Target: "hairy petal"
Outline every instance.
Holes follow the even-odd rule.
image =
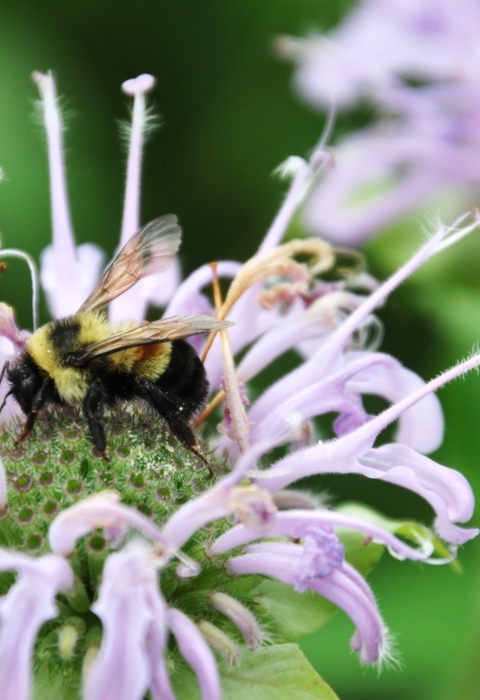
[[[88,673],[85,683],[85,700],[141,700],[150,685],[151,675],[150,660],[146,643],[156,610],[152,605],[152,595],[158,596],[156,571],[148,548],[143,544],[136,542],[107,558],[104,569],[98,599],[91,608],[101,618],[103,630],[102,643],[98,654]],[[157,652],[162,648],[157,644]]]
[[[27,342],[31,335],[28,331],[20,330],[17,326],[15,321],[13,308],[4,303],[0,303],[0,336],[10,341],[13,347],[13,352],[18,352],[24,350]]]
[[[462,543],[476,536],[478,532],[476,528],[466,529],[456,527],[452,521],[466,522],[471,516],[473,511],[473,495],[467,480],[458,472],[438,464],[432,460],[417,453],[404,445],[392,444],[373,449],[361,439],[361,428],[341,439],[309,447],[283,459],[269,470],[254,475],[254,480],[264,488],[275,491],[305,476],[323,473],[357,473],[370,478],[376,478],[394,483],[417,493],[430,503],[437,515],[435,526],[439,535],[447,541],[454,543]],[[352,435],[358,438],[358,451],[352,449]]]
[[[282,205],[263,240],[259,248],[259,252],[270,250],[280,244],[284,236],[291,219],[303,197],[305,193],[305,188],[309,173],[309,164],[301,158],[295,156],[294,165],[294,170],[292,182]],[[288,165],[292,165],[291,159]]]
[[[314,511],[294,510],[276,513],[274,525],[268,533],[269,537],[287,536],[293,539],[303,538],[310,527],[341,527],[359,531],[375,541],[385,544],[397,559],[427,560],[432,553],[433,545],[429,542],[424,542],[421,549],[412,548],[383,528],[367,520],[325,509],[319,509]],[[209,550],[212,555],[216,555],[249,543],[259,538],[260,534],[249,530],[244,524],[239,524],[230,529],[218,538],[212,545]]]
[[[167,624],[167,607],[165,601],[160,593],[156,576],[150,576],[149,583],[145,588],[146,603],[151,611],[151,620],[148,632],[146,644],[150,667],[151,677],[150,690],[153,700],[176,700],[171,684],[164,654],[167,644],[168,629]]]
[[[38,630],[44,622],[57,616],[58,610],[55,604],[55,596],[59,590],[67,590],[72,587],[74,579],[73,574],[68,563],[60,557],[53,555],[48,555],[38,558],[15,552],[0,549],[0,571],[18,570],[18,577],[5,596],[0,599],[0,684],[2,700],[29,700],[31,696],[31,663],[33,648]]]
[[[123,505],[118,494],[111,492],[100,492],[89,497],[62,511],[55,519],[49,529],[49,542],[53,551],[67,557],[72,551],[77,540],[96,528],[106,528],[112,535],[117,536],[129,527],[137,530],[163,547],[165,541],[160,531],[149,518],[143,515],[136,509]]]
[[[243,477],[240,469],[237,474],[233,473],[222,480],[201,496],[184,504],[172,515],[163,528],[162,534],[168,543],[169,548],[172,553],[176,552],[197,531],[208,523],[235,513],[240,521],[249,524],[250,528],[260,532],[266,532],[271,526],[276,508],[269,492],[254,486],[235,486],[235,481]],[[251,457],[250,452],[243,462],[249,465]]]
[[[361,660],[366,663],[380,662],[386,650],[387,632],[372,593],[366,582],[351,566],[344,562],[340,567],[335,567],[327,576],[309,579],[308,587],[327,598],[343,609],[353,621],[358,630],[352,641],[355,645],[355,650],[359,652]],[[249,548],[246,554],[230,559],[227,564],[230,573],[239,575],[253,573],[273,577],[293,587],[296,583],[296,573],[300,565],[303,546],[278,543],[266,543],[262,545],[255,545]]]
[[[83,244],[75,248],[76,264],[74,269],[72,266],[72,275],[76,277],[75,286],[61,287],[64,282],[62,278],[63,272],[59,274],[59,264],[57,260],[57,252],[54,244],[46,247],[41,254],[41,266],[40,275],[41,283],[46,295],[51,313],[54,317],[59,318],[75,313],[88,295],[95,287],[99,281],[105,260],[105,253],[98,246],[89,243]]]
[[[262,634],[258,623],[252,613],[243,605],[238,601],[227,594],[219,591],[213,591],[208,598],[209,604],[215,609],[223,614],[231,620],[241,632],[248,648],[255,649],[260,645],[262,640]]]
[[[355,374],[346,384],[346,390],[353,393],[364,394],[373,394],[381,396],[393,404],[416,391],[425,385],[425,381],[415,373],[402,366],[397,360],[383,353],[371,353],[372,364]],[[440,402],[434,393],[430,393],[400,416],[396,436],[396,442],[403,443],[422,453],[429,453],[435,451],[441,444],[443,439],[444,421]],[[353,362],[361,353],[345,353],[344,362]]]
[[[350,305],[353,295],[343,292],[332,292],[317,300],[307,309],[300,312],[296,309],[282,316],[278,323],[264,333],[248,351],[239,364],[237,374],[241,381],[247,381],[254,377],[283,353],[305,341],[314,341],[317,349],[327,336],[341,322],[337,314],[339,308],[345,309]],[[356,306],[359,298],[355,296]]]
[[[192,667],[198,679],[202,700],[221,700],[221,691],[217,668],[214,656],[197,627],[188,617],[178,610],[171,608],[168,612],[168,623],[177,641],[181,654]]]
[[[154,76],[147,74],[142,74],[136,78],[125,81],[122,85],[123,92],[133,98],[132,122],[129,131],[129,145],[124,205],[120,246],[123,247],[140,226],[140,200],[141,166],[143,146],[145,132],[149,125],[149,117],[146,107],[145,95],[154,88],[156,82]]]
[[[453,522],[466,522],[473,516],[474,498],[469,483],[460,472],[443,466],[426,457],[417,453],[406,445],[388,444],[371,450],[358,460],[358,473],[402,486],[416,492],[429,502],[436,513],[435,528],[440,537],[449,542],[461,544],[476,536],[479,532],[477,528],[459,528]]]
[[[436,526],[442,537],[455,543],[461,543],[477,535],[479,530],[457,528],[450,520],[465,522],[471,515],[473,507],[473,496],[467,481],[455,471],[442,466],[416,453],[406,446],[401,445],[372,449],[375,439],[382,430],[416,403],[451,380],[466,373],[480,364],[480,353],[451,368],[352,432],[339,439],[315,445],[288,456],[267,471],[251,473],[255,481],[271,491],[276,491],[303,477],[320,473],[359,473],[369,477],[387,480],[415,491],[424,497],[437,512]],[[366,457],[370,460],[368,466],[361,461]]]

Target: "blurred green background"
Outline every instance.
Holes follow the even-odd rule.
[[[291,68],[274,58],[271,39],[281,32],[300,36],[312,28],[329,29],[353,3],[339,0],[142,0],[63,2],[56,0],[25,0],[18,4],[0,0],[0,163],[6,177],[0,185],[0,229],[4,246],[23,248],[37,257],[50,240],[49,195],[45,141],[33,117],[36,88],[29,76],[33,70],[54,70],[68,119],[66,135],[69,191],[77,242],[96,241],[110,254],[117,245],[121,218],[125,154],[121,147],[115,120],[127,117],[127,100],[120,92],[120,83],[145,71],[154,74],[159,82],[152,98],[165,123],[149,142],[145,159],[142,214],[143,222],[170,211],[177,213],[184,230],[182,263],[185,273],[212,259],[247,259],[255,250],[280,203],[286,186],[270,176],[273,169],[290,154],[307,155],[322,130],[324,118],[299,103],[290,91]],[[343,700],[472,700],[480,694],[480,594],[480,545],[474,541],[459,553],[464,575],[457,575],[448,567],[420,566],[384,558],[370,579],[403,660],[403,670],[363,670],[348,648],[353,626],[343,613],[302,644],[307,656]],[[480,234],[475,235],[436,259],[393,295],[380,315],[385,324],[384,348],[427,379],[469,353],[478,340],[480,300]],[[479,379],[475,374],[441,391],[447,426],[444,445],[434,457],[440,462],[462,470],[480,495]],[[392,516],[431,519],[431,512],[418,498],[399,489],[353,477],[324,478],[316,484],[341,499],[360,499]],[[382,279],[407,258],[422,237],[418,218],[400,222],[365,248],[371,271]],[[31,327],[30,283],[23,265],[12,260],[0,279],[1,299],[15,306],[20,326]],[[339,117],[333,141],[365,118],[365,113]]]

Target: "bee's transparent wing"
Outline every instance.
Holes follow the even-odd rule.
[[[134,328],[121,331],[101,341],[86,346],[80,351],[69,355],[67,363],[74,366],[81,366],[92,359],[107,355],[128,348],[161,343],[188,337],[197,334],[226,328],[235,324],[228,321],[223,321],[207,315],[193,315],[189,316],[175,316],[152,322],[146,322]]]
[[[173,259],[179,248],[181,239],[181,230],[175,215],[170,214],[154,220],[139,229],[125,245],[107,269],[98,287],[93,291],[78,311],[84,313],[101,309],[131,287],[139,280],[146,276],[165,271],[171,264]]]

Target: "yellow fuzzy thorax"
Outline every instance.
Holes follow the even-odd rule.
[[[58,325],[58,321],[51,321],[38,329],[27,342],[27,351],[37,365],[51,377],[61,398],[66,402],[73,405],[77,404],[85,398],[92,377],[88,370],[64,366],[61,355],[51,342],[51,331]],[[79,325],[77,341],[78,349],[86,345],[104,340],[112,334],[112,328],[104,313],[88,313],[74,315],[71,321],[76,321]]]
[[[60,321],[51,321],[37,330],[27,342],[27,351],[36,364],[54,381],[56,389],[61,399],[70,405],[76,405],[84,400],[91,382],[96,361],[92,361],[92,367],[79,368],[64,366],[61,348],[56,347],[52,341],[52,332],[60,325]],[[102,363],[103,371],[133,373],[149,380],[155,380],[164,372],[170,361],[171,347],[170,342],[122,349],[105,357]],[[86,346],[107,339],[113,334],[136,326],[135,322],[127,321],[117,325],[110,324],[104,312],[92,312],[73,316],[68,320],[78,324],[78,332],[69,351],[80,350]]]

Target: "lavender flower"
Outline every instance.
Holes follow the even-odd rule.
[[[480,364],[477,354],[427,384],[389,355],[377,352],[380,325],[372,314],[393,289],[425,262],[477,228],[477,222],[463,227],[441,227],[402,268],[381,286],[355,267],[359,257],[353,253],[350,274],[338,266],[336,249],[319,239],[280,242],[308,186],[329,157],[320,146],[308,163],[298,158],[288,161],[292,182],[279,213],[255,256],[245,264],[230,262],[201,268],[180,284],[170,277],[168,314],[205,312],[234,320],[236,325],[216,338],[195,340],[205,360],[214,396],[198,423],[224,401],[221,431],[211,436],[210,447],[218,453],[215,479],[141,407],[127,406],[109,414],[112,463],[103,462],[87,442],[84,420],[74,411],[44,414],[30,443],[15,444],[19,420],[5,420],[0,463],[0,533],[6,548],[0,550],[0,571],[19,572],[16,581],[0,577],[0,686],[5,700],[32,698],[32,677],[45,698],[62,694],[92,700],[142,700],[148,691],[153,700],[193,697],[220,700],[223,690],[239,700],[273,662],[279,666],[271,687],[294,699],[308,689],[311,697],[335,698],[291,642],[296,633],[269,611],[269,600],[281,584],[295,591],[295,610],[301,610],[308,593],[313,596],[322,620],[334,604],[349,615],[357,628],[350,644],[363,663],[380,664],[392,657],[389,634],[369,585],[354,564],[367,547],[376,560],[385,547],[396,558],[439,564],[453,560],[458,546],[479,534],[475,528],[460,527],[472,516],[473,494],[463,475],[426,457],[443,439],[443,417],[434,390]],[[95,247],[76,249],[68,216],[61,145],[61,124],[52,77],[34,74],[42,92],[51,166],[53,245],[43,257],[41,278],[53,313],[72,313],[79,296],[94,285],[101,255]],[[419,524],[402,524],[402,540],[397,535],[399,525],[368,510],[329,508],[310,495],[287,488],[301,477],[328,472],[360,474],[411,489],[431,504],[436,514],[434,532]],[[123,84],[134,101],[122,242],[138,227],[142,135],[148,119],[144,94],[154,85],[150,75]],[[297,367],[250,404],[249,381],[289,348],[296,348],[302,358]],[[148,300],[157,300],[158,277],[136,295],[119,299],[113,312],[142,319]],[[11,310],[1,307],[0,334],[12,343],[12,352],[24,348],[28,336],[15,326]],[[318,441],[311,419],[335,411],[334,440]],[[361,401],[364,393],[378,393],[392,404],[381,414],[369,417]],[[374,446],[379,433],[398,419],[398,429],[394,443]],[[58,261],[65,252],[72,281],[71,293],[65,295]],[[217,276],[233,278],[225,300],[221,299]],[[359,533],[357,549],[345,545],[345,533]],[[274,464],[270,452],[281,445],[290,449]],[[289,680],[284,683],[280,659],[289,658]],[[202,290],[213,281],[214,308]],[[233,357],[246,350],[237,367]],[[334,282],[321,278],[328,271]]]
[[[337,28],[325,35],[314,35],[302,40],[283,38],[278,43],[280,53],[297,64],[294,80],[296,91],[309,103],[321,108],[332,105],[344,110],[364,99],[373,105],[379,116],[379,121],[342,139],[336,148],[336,165],[315,188],[305,210],[305,222],[309,230],[337,241],[355,243],[370,237],[396,219],[432,201],[439,202],[439,195],[451,195],[462,187],[465,195],[476,193],[480,176],[479,166],[480,124],[479,119],[480,71],[475,28],[480,20],[480,10],[475,0],[420,0],[416,2],[398,2],[394,0],[361,0]]]

